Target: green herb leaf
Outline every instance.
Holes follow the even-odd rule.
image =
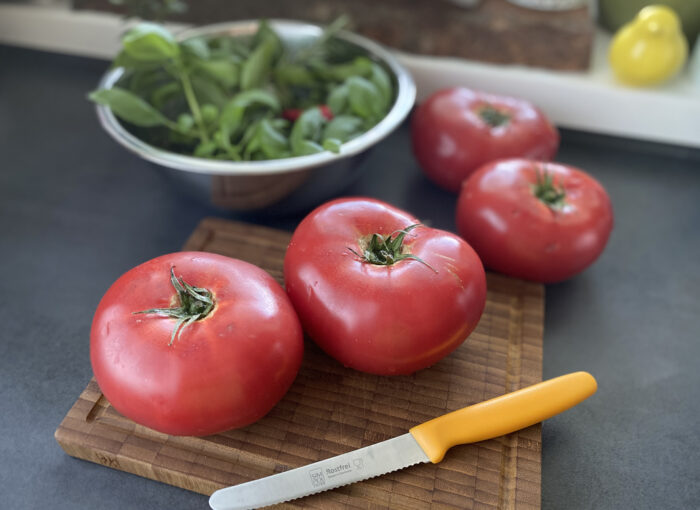
[[[247,160],[252,159],[253,154],[260,148],[259,135],[259,129],[261,118],[249,124],[244,133],[239,144],[239,147],[243,147],[243,158]]]
[[[283,45],[281,40],[275,31],[271,27],[267,20],[262,20],[259,22],[258,29],[253,38],[252,46],[256,47],[263,44],[269,45],[273,58],[277,58],[283,52]]]
[[[197,75],[192,75],[191,80],[192,86],[196,97],[200,103],[208,103],[213,104],[221,109],[227,104],[228,100],[227,94],[222,89],[217,82],[210,80],[203,76]]]
[[[180,43],[180,46],[185,54],[190,57],[201,60],[205,60],[209,59],[211,54],[210,49],[206,41],[200,37],[193,37]]]
[[[176,58],[180,53],[180,47],[170,32],[160,25],[152,23],[140,23],[125,33],[122,39],[122,44],[125,52],[132,58],[140,61],[153,62]]]
[[[242,68],[240,85],[243,90],[250,90],[264,85],[272,68],[274,49],[272,45],[265,41],[255,49],[248,60],[244,63]]]
[[[202,142],[195,148],[194,152],[194,156],[199,157],[212,157],[217,149],[217,144],[213,141],[209,141],[207,142]]]
[[[261,22],[253,41],[254,49],[250,56],[243,65],[241,73],[240,85],[242,90],[249,90],[264,85],[270,76],[274,61],[279,56],[282,51],[282,44],[278,36],[269,26],[266,22]]]
[[[161,69],[161,61],[144,61],[131,57],[123,48],[117,55],[111,65],[112,68],[117,68],[121,67],[132,71]]]
[[[236,38],[228,36],[221,36],[208,40],[212,58],[231,58],[237,61],[241,61],[247,59],[251,52],[251,50],[245,38]]]
[[[370,80],[376,87],[380,94],[382,99],[382,116],[389,110],[393,100],[393,88],[389,74],[384,69],[382,66],[372,61]]]
[[[260,124],[258,133],[260,148],[267,159],[277,159],[289,156],[290,152],[288,138],[274,127],[270,119],[263,119]]]
[[[150,97],[150,101],[153,106],[162,112],[167,104],[177,98],[182,98],[183,96],[181,85],[177,82],[171,81],[159,87],[152,92]]]
[[[342,142],[348,141],[362,133],[363,129],[363,120],[357,117],[349,115],[338,115],[333,118],[326,126],[323,133],[323,138],[331,138],[340,140]]]
[[[362,118],[374,123],[381,119],[384,114],[384,101],[381,93],[376,85],[366,79],[356,76],[349,78],[346,82],[348,86],[348,99],[352,111]]]
[[[158,67],[153,68],[141,68],[130,74],[127,81],[129,90],[133,91],[142,97],[146,98],[156,89],[164,83],[171,81],[172,78],[166,74],[163,70]]]
[[[322,147],[326,150],[330,151],[334,153],[339,153],[342,145],[341,141],[335,138],[327,138],[323,140]]]
[[[239,70],[238,65],[229,59],[215,59],[217,60],[200,61],[195,66],[195,70],[204,74],[208,77],[216,81],[220,85],[226,89],[231,89],[237,85],[239,80]]]
[[[326,119],[317,106],[306,110],[301,114],[294,124],[290,136],[290,142],[293,154],[298,155],[304,155],[322,151],[324,149],[316,142],[320,142]]]
[[[117,116],[126,121],[136,125],[145,127],[160,126],[165,126],[172,127],[174,123],[168,119],[162,114],[141,98],[129,91],[116,87],[109,89],[99,89],[89,94],[89,98],[96,103],[108,106]]]
[[[340,115],[348,110],[349,102],[349,88],[347,84],[343,84],[332,89],[327,98],[327,104],[335,116]]]
[[[356,57],[353,62],[333,65],[325,65],[317,66],[314,70],[319,77],[324,80],[342,82],[353,76],[358,76],[368,78],[372,75],[372,63],[370,59],[366,57]]]
[[[236,161],[240,161],[243,159],[238,148],[233,146],[232,145],[229,138],[225,134],[221,129],[213,134],[213,140],[217,147],[223,151],[223,159],[230,159]]]
[[[302,156],[315,154],[321,152],[325,150],[322,146],[315,142],[310,140],[299,140],[294,146],[292,152],[293,156]]]
[[[280,63],[274,70],[274,79],[278,85],[289,86],[300,86],[311,87],[316,86],[318,82],[317,79],[312,72],[307,69],[305,65]]]
[[[280,112],[281,107],[280,103],[272,93],[259,89],[255,89],[238,93],[232,100],[227,103],[222,112],[220,120],[220,125],[223,132],[229,137],[234,136],[242,130],[246,111],[255,108],[267,109],[274,113]]]

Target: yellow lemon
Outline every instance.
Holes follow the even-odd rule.
[[[666,6],[652,5],[642,9],[634,19],[625,25],[615,34],[609,49],[609,62],[617,78],[624,83],[636,86],[646,86],[659,84],[668,80],[678,73],[687,59],[688,47],[687,42],[681,30],[680,20],[673,10]]]

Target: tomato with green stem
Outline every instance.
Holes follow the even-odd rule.
[[[310,213],[295,230],[285,257],[284,272],[286,289],[307,333],[323,350],[346,366],[369,373],[388,375],[409,374],[434,364],[462,344],[476,326],[485,305],[486,293],[485,274],[480,260],[472,248],[455,234],[423,225],[412,215],[381,201],[367,198],[346,198],[328,202]]]
[[[282,287],[263,270],[249,263],[215,254],[199,252],[180,252],[155,258],[128,271],[112,285],[101,300],[93,319],[90,344],[90,356],[95,377],[102,392],[115,409],[135,422],[166,434],[204,436],[247,425],[260,419],[282,398],[295,378],[301,363],[303,351],[303,335],[298,318]]]
[[[552,160],[559,146],[559,133],[543,113],[531,103],[520,98],[491,94],[462,87],[438,90],[416,108],[411,121],[412,149],[425,175],[441,187],[453,192],[458,192],[462,181],[482,165],[497,159],[516,157],[544,160]]]
[[[552,283],[565,280],[581,272],[595,261],[604,249],[613,227],[613,212],[610,198],[601,184],[585,171],[567,165],[523,159],[504,159],[485,165],[463,183],[457,205],[456,218],[459,234],[474,247],[486,267],[510,276],[539,282]]]

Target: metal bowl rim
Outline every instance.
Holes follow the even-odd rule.
[[[406,117],[413,106],[416,95],[415,82],[410,74],[387,49],[365,37],[348,31],[339,31],[337,37],[360,47],[389,67],[397,82],[397,95],[393,107],[380,122],[357,138],[343,144],[338,155],[327,151],[312,155],[270,160],[241,162],[212,160],[179,154],[155,147],[139,139],[124,128],[108,106],[96,105],[98,117],[102,126],[116,141],[129,150],[152,162],[178,170],[215,175],[256,175],[284,173],[326,165],[361,153],[388,136]],[[220,33],[237,29],[250,32],[258,26],[258,20],[242,20],[206,25],[184,30],[177,35],[178,39]],[[289,20],[273,19],[268,21],[273,27],[282,31],[305,31],[310,35],[320,35],[323,27],[311,23]],[[99,88],[111,88],[123,74],[124,68],[116,68],[108,71],[99,82]]]

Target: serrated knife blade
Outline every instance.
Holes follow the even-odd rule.
[[[210,497],[210,507],[216,510],[239,510],[263,507],[306,496],[322,491],[374,477],[422,462],[430,462],[428,458],[411,434],[408,433],[397,437],[305,466],[217,491]]]
[[[388,473],[420,463],[441,461],[448,449],[455,445],[476,442],[500,436],[532,425],[566,410],[595,393],[597,386],[595,379],[587,372],[576,372],[545,381],[441,416],[411,428],[409,432],[400,436],[308,465],[216,491],[210,497],[209,504],[213,510],[242,510],[259,508],[288,501]]]

